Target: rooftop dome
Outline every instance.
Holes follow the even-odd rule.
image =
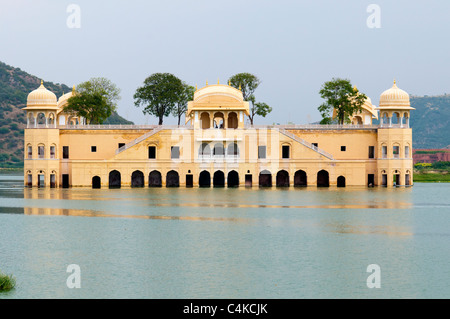
[[[58,107],[60,107],[65,104],[66,104],[68,99],[73,96],[73,91],[66,93],[61,96],[58,100]]]
[[[194,101],[200,101],[200,100],[214,96],[228,97],[235,100],[239,102],[243,102],[243,96],[241,91],[233,87],[226,85],[216,84],[218,85],[208,85],[198,90],[194,94]]]
[[[40,87],[30,93],[29,94],[27,98],[27,106],[56,106],[57,102],[57,98],[55,94],[44,87],[43,82],[42,80],[41,83]]]
[[[403,90],[399,89],[396,84],[395,79],[393,86],[389,89],[385,91],[380,95],[379,108],[410,108],[410,103],[409,94]]]

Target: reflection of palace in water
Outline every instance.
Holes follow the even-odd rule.
[[[412,131],[409,125],[410,108],[409,95],[394,83],[392,87],[381,94],[379,107],[375,107],[368,98],[359,113],[352,115],[350,125],[286,125],[254,126],[244,125],[244,119],[249,113],[249,103],[243,100],[242,92],[228,85],[208,85],[196,91],[186,113],[186,124],[181,126],[133,125],[87,125],[85,119],[72,114],[66,114],[63,109],[73,92],[65,94],[58,99],[55,94],[46,89],[43,84],[28,95],[26,111],[24,183],[28,186],[115,188],[124,187],[195,187],[278,186],[282,187],[303,186],[412,186]],[[371,124],[374,119],[380,119],[380,125]]]

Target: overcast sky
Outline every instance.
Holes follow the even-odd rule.
[[[450,40],[450,1],[398,1],[328,0],[294,1],[232,0],[225,1],[203,0],[129,1],[39,0],[0,0],[0,60],[48,81],[65,84],[71,87],[93,77],[107,77],[122,90],[118,110],[121,115],[137,124],[157,124],[157,117],[143,116],[142,110],[134,106],[133,94],[146,77],[156,72],[170,72],[193,86],[203,87],[206,83],[224,83],[234,74],[247,71],[256,75],[263,81],[256,93],[256,100],[272,105],[273,111],[268,117],[255,119],[255,124],[292,123],[302,124],[319,120],[320,115],[316,108],[323,102],[318,93],[323,83],[334,77],[347,78],[378,105],[380,93],[391,87],[394,77],[399,87],[414,95],[434,95],[449,92]],[[376,4],[380,9],[380,28],[369,28],[367,20],[373,21],[374,11],[367,12],[369,4]],[[74,22],[73,11],[66,12],[69,4],[76,4],[80,9],[80,28],[69,28],[68,21]],[[164,123],[175,124],[175,118],[168,118]]]

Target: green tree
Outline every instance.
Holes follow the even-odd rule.
[[[75,92],[72,97],[69,98],[67,106],[63,110],[68,113],[72,113],[76,114],[85,118],[89,124],[101,124],[107,118],[112,114],[112,106],[108,104],[105,96],[98,92],[94,93],[83,93]]]
[[[325,82],[319,92],[321,97],[326,100],[323,104],[318,107],[323,119],[321,120],[320,124],[330,124],[333,116],[332,113],[334,109],[339,124],[342,124],[350,122],[350,116],[361,111],[361,107],[367,98],[365,94],[361,93],[356,88],[353,88],[350,81],[346,79],[334,78],[331,81]]]
[[[163,125],[163,118],[171,113],[180,100],[180,94],[183,90],[183,82],[178,78],[172,74],[168,73],[155,73],[145,79],[143,86],[138,88],[134,94],[135,104],[136,107],[144,106],[143,113],[157,116],[159,120],[158,124]]]
[[[100,94],[106,98],[106,102],[112,107],[112,111],[116,111],[117,107],[117,102],[121,99],[120,94],[120,89],[113,83],[109,79],[102,77],[98,77],[96,78],[92,78],[88,81],[82,83],[77,86],[77,91],[82,93],[86,92],[91,94],[96,93]]]
[[[79,84],[77,89],[72,96],[68,99],[68,103],[64,109],[65,112],[74,113],[85,118],[89,124],[100,124],[112,114],[112,112],[116,110],[117,106],[117,102],[120,98],[120,89],[108,79],[100,77],[101,78],[92,78],[88,81]]]
[[[261,82],[259,78],[252,74],[248,73],[239,73],[229,78],[229,82],[231,86],[241,90],[242,92],[244,101],[248,101],[252,103],[249,111],[250,115],[248,116],[250,121],[251,125],[253,125],[255,115],[258,115],[264,117],[273,110],[272,108],[265,103],[257,102],[254,93],[256,89],[257,89]]]
[[[187,106],[189,101],[193,100],[193,97],[195,92],[195,88],[183,82],[181,91],[178,94],[178,99],[172,111],[173,115],[178,118],[178,125],[180,125],[182,115],[187,111]]]

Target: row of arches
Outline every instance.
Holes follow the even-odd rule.
[[[212,148],[212,151],[210,145],[207,143],[202,143],[199,148],[198,152],[200,157],[201,156],[226,156],[224,155],[233,156],[238,156],[239,154],[239,148],[237,144],[238,143],[233,143],[229,144],[225,147],[226,146],[222,143],[215,143]]]
[[[229,171],[225,179],[225,173],[219,169],[212,174],[208,171],[204,170],[199,173],[198,180],[199,187],[237,187],[241,184],[239,174],[236,170]],[[290,187],[290,178],[289,173],[285,170],[281,170],[277,172],[275,179],[275,187]],[[258,180],[259,187],[272,187],[273,184],[271,171],[264,170],[259,173]],[[161,172],[154,170],[149,173],[148,180],[148,187],[162,187],[163,184]],[[114,170],[109,173],[108,184],[109,188],[120,188],[122,184],[121,172]],[[137,170],[131,174],[131,187],[145,187],[145,183],[144,172]],[[171,170],[166,175],[166,187],[180,187],[180,177],[177,171]],[[302,170],[297,170],[294,175],[294,187],[305,187],[308,183],[307,173]],[[318,187],[329,187],[330,183],[329,173],[325,170],[322,170],[317,173],[316,179]],[[101,188],[101,178],[97,176],[92,177],[92,188]],[[337,187],[346,187],[346,181],[344,176],[337,177]],[[189,183],[193,183],[192,174],[189,175]],[[249,177],[251,182],[251,175],[245,175],[246,183]]]
[[[230,112],[225,116],[223,112],[218,112],[211,114],[208,112],[201,112],[200,117],[201,128],[204,129],[215,128],[222,129],[227,128],[231,128],[235,129],[238,128],[238,115],[234,112]]]
[[[391,126],[393,125],[398,126],[398,125],[402,126],[409,127],[409,113],[407,112],[402,113],[393,111],[392,113],[384,112],[381,117],[381,124],[384,126]]]
[[[52,128],[56,128],[56,125],[73,125],[86,124],[86,119],[82,117],[79,117],[75,115],[66,115],[68,116],[62,114],[56,115],[52,112],[47,113],[41,112],[33,113],[35,112],[27,112],[27,128],[35,128],[39,127],[40,128],[45,127]]]

